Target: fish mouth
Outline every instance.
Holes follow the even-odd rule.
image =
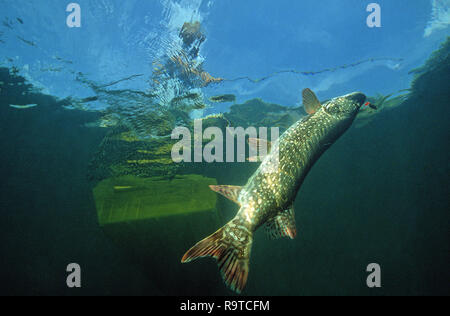
[[[348,95],[347,96],[348,99],[358,104],[359,107],[361,107],[364,103],[366,101],[366,97],[363,93],[359,92],[355,92]]]

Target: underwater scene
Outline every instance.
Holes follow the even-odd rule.
[[[224,0],[74,0],[0,0],[0,237],[0,295],[179,296],[413,296],[450,295],[450,193],[449,189],[450,155],[450,0],[317,0]]]

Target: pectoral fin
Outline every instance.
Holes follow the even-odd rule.
[[[234,202],[238,204],[240,204],[238,200],[239,195],[243,187],[239,186],[221,185],[210,185],[211,190],[220,194],[224,196]]]
[[[295,219],[295,214],[294,210],[293,205],[289,208],[281,212],[276,216],[268,220],[265,225],[267,233],[271,238],[275,239],[284,237],[288,237],[294,239],[297,233]]]
[[[313,91],[308,88],[307,88],[303,90],[302,94],[303,100],[303,104],[305,111],[309,114],[313,114],[319,110],[321,106],[320,102],[316,96]]]

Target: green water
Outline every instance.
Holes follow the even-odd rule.
[[[298,237],[294,240],[269,240],[262,230],[256,233],[252,252],[248,284],[243,295],[413,295],[450,294],[449,249],[449,105],[450,94],[448,88],[450,70],[448,63],[425,74],[416,85],[413,94],[403,105],[379,115],[363,128],[352,128],[325,153],[312,169],[300,191],[295,203]],[[147,251],[145,243],[132,245],[134,239],[118,241],[99,226],[92,192],[93,184],[87,177],[88,166],[105,134],[104,130],[83,127],[96,115],[53,107],[51,98],[40,97],[41,106],[25,111],[18,111],[8,107],[6,97],[0,98],[0,142],[2,146],[0,196],[1,221],[0,294],[53,295],[102,295],[115,294],[138,295],[222,295],[231,294],[223,284],[214,261],[205,259],[184,266],[178,262],[183,253],[162,252],[186,231],[211,233],[220,227],[197,220],[186,225],[181,221],[172,235],[168,233]],[[251,164],[194,165],[193,170],[206,176],[216,178],[219,184],[243,185],[256,167]],[[82,268],[82,289],[69,289],[66,285],[66,265],[76,261]],[[370,290],[366,285],[366,266],[372,262],[380,264],[382,273],[382,288]],[[223,222],[233,217],[238,207],[220,196],[218,206]],[[196,240],[184,239],[178,248],[187,250]],[[141,242],[146,235],[145,226],[139,227]]]

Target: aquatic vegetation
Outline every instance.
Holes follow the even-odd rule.
[[[202,125],[204,129],[205,129],[209,127],[217,127],[223,130],[224,131],[226,127],[228,127],[232,126],[232,122],[229,121],[224,113],[219,113],[221,114],[215,114],[209,115],[203,118],[202,121]]]
[[[114,114],[108,113],[107,113],[98,120],[96,121],[85,124],[86,127],[91,127],[106,128],[113,127],[119,124],[121,118]]]
[[[91,163],[90,174],[92,179],[101,180],[106,178],[127,175],[133,175],[141,177],[158,176],[170,177],[180,172],[185,172],[186,166],[172,161],[171,152],[174,142],[170,137],[150,138],[143,139],[135,134],[135,127],[130,127],[126,124],[120,124],[111,128],[100,147],[98,153]],[[203,128],[218,127],[224,132],[227,127],[238,126],[273,127],[277,126],[282,130],[286,129],[302,116],[302,110],[298,108],[291,108],[265,102],[259,99],[254,99],[241,104],[234,104],[228,113],[210,115],[202,119]],[[167,126],[167,136],[172,132],[173,120],[164,121],[161,117],[157,116],[140,121],[151,126]],[[193,120],[186,118],[189,123],[185,125],[193,132]],[[209,143],[208,139],[203,139],[203,143]],[[148,127],[140,127],[145,129]]]
[[[142,139],[136,136],[133,130],[123,125],[119,125],[110,128],[102,143],[99,148],[98,152],[91,162],[89,170],[89,178],[95,181],[103,180],[107,178],[128,175],[143,177],[163,176],[169,178],[176,174],[182,165],[174,163],[171,158],[171,148],[175,142],[169,138],[152,138]]]
[[[190,113],[193,110],[204,109],[208,106],[204,103],[203,95],[200,91],[200,93],[196,92],[188,92],[190,93],[173,98],[170,102],[171,108],[175,110],[182,111],[186,113]]]
[[[174,144],[171,143],[163,145],[158,148],[157,149],[155,153],[157,155],[169,155],[171,152],[173,145]],[[147,151],[146,153],[148,153]]]
[[[85,75],[81,73],[77,75],[77,80],[91,88],[96,95],[88,98],[80,99],[71,98],[70,103],[76,108],[82,110],[89,110],[87,103],[95,101],[108,104],[108,108],[104,110],[105,116],[100,122],[91,124],[91,126],[102,125],[102,126],[119,125],[126,126],[130,133],[134,133],[134,137],[142,140],[170,136],[172,130],[178,124],[188,125],[191,121],[190,114],[193,110],[200,110],[206,108],[201,91],[195,89],[181,90],[175,87],[172,88],[178,91],[177,95],[173,95],[168,99],[162,99],[161,91],[155,90],[151,92],[138,91],[126,89],[113,90],[108,88],[121,82],[128,81],[141,76],[142,75],[133,75],[105,84],[100,84],[89,79]],[[161,84],[168,84],[173,81],[168,79]]]
[[[232,105],[229,113],[224,113],[224,117],[234,126],[275,127],[280,127],[280,130],[283,131],[290,127],[290,126],[302,116],[302,110],[298,108],[287,107],[275,104],[267,103],[260,99],[254,99],[244,102],[246,103]]]
[[[129,131],[125,132],[124,132],[114,137],[114,139],[121,140],[127,142],[136,142],[143,141],[137,137],[133,132]]]
[[[211,97],[208,99],[212,102],[219,103],[231,102],[235,102],[236,100],[236,96],[232,94],[223,94],[225,95],[220,95]]]
[[[434,52],[433,53],[422,67],[421,67],[410,72],[416,74],[411,85],[411,90],[413,94],[421,94],[425,89],[429,89],[427,84],[428,76],[432,73],[438,74],[441,79],[445,82],[444,78],[448,78],[448,74],[450,70],[450,37],[447,37],[445,42],[442,43],[439,49]]]
[[[425,64],[420,67],[411,70],[408,74],[414,74],[415,78],[412,85],[414,88],[414,82],[421,74],[425,72],[434,70],[436,68],[442,67],[448,65],[449,60],[450,48],[450,37],[447,37],[445,41],[441,43],[440,48],[432,53],[425,63]]]
[[[411,102],[415,98],[425,93],[425,90],[430,89],[429,84],[429,77],[431,73],[445,82],[448,82],[442,78],[447,78],[450,71],[450,37],[447,37],[446,41],[442,43],[439,49],[432,53],[424,65],[409,72],[410,74],[414,74],[414,78],[411,84],[411,88],[406,90],[407,93],[392,97],[395,94],[383,95],[379,94],[374,97],[369,97],[368,100],[378,108],[376,109],[364,108],[357,117],[355,124],[356,128],[364,127],[381,113],[395,108]]]
[[[149,160],[144,159],[140,160],[129,160],[126,162],[130,164],[147,165],[153,165],[158,164],[169,165],[174,163],[174,161],[170,158],[161,158],[157,159]]]

